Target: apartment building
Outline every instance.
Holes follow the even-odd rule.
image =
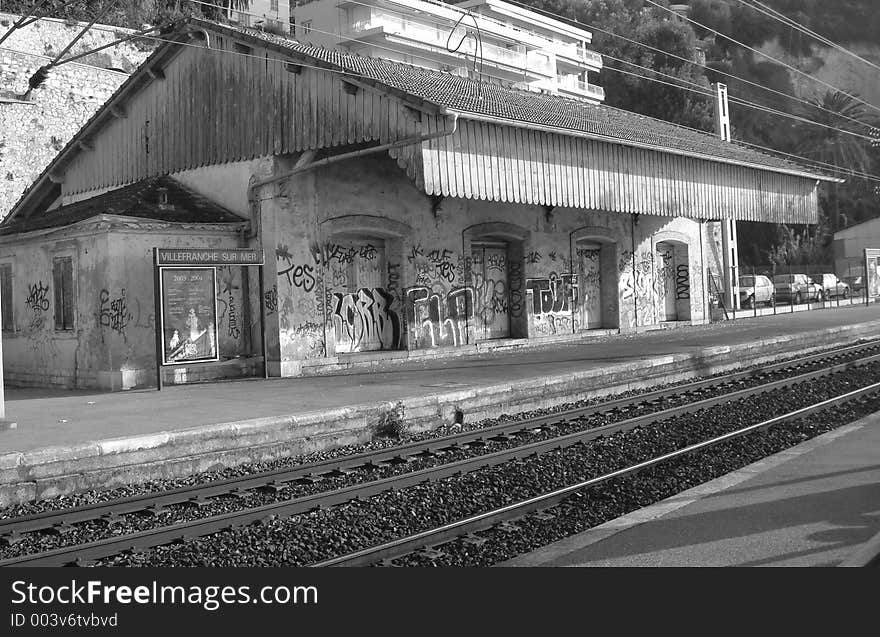
[[[452,4],[430,0],[301,0],[291,11],[294,35],[301,41],[371,57],[379,57],[478,79],[511,83],[518,87],[578,98],[597,104],[604,99],[604,90],[591,82],[602,68],[602,57],[590,49],[592,33],[503,0],[473,0]]]
[[[242,26],[260,28],[276,33],[290,33],[291,4],[290,0],[249,0],[247,8],[233,8],[232,3],[228,3],[230,7],[227,11],[227,19],[231,22]]]

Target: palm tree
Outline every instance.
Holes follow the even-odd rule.
[[[837,172],[848,174],[855,178],[857,174],[870,172],[872,161],[869,155],[870,143],[864,138],[876,123],[876,118],[866,112],[864,104],[857,95],[836,91],[829,91],[820,98],[812,100],[814,107],[804,107],[802,116],[824,126],[799,121],[794,127],[797,137],[796,152],[810,159],[834,166]],[[832,232],[839,228],[840,215],[838,183],[832,186],[834,213],[831,225]]]

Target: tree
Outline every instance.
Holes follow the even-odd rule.
[[[696,56],[697,40],[689,24],[672,16],[667,12],[645,4],[642,0],[524,0],[531,6],[558,14],[581,23],[586,30],[595,27],[592,47],[604,57],[604,69],[598,82],[606,91],[605,103],[619,108],[705,130],[712,129],[712,105],[710,99],[693,92],[701,89],[708,92],[710,87],[701,68],[693,62]],[[651,50],[622,38],[646,44],[662,51]],[[647,76],[656,81],[635,76]]]
[[[777,235],[775,245],[768,251],[768,258],[771,265],[776,267],[797,265],[802,266],[828,264],[832,262],[830,247],[829,234],[826,228],[820,223],[812,232],[806,227],[799,231],[787,225],[781,225],[777,227]]]
[[[812,100],[813,107],[804,107],[801,112],[805,118],[824,126],[803,122],[795,123],[794,128],[797,137],[796,152],[810,159],[834,166],[838,172],[851,174],[852,190],[865,186],[856,173],[870,173],[872,169],[872,159],[870,155],[870,142],[853,134],[867,136],[871,126],[876,124],[876,118],[868,114],[857,96],[837,91],[828,91],[821,98]],[[829,194],[832,214],[830,224],[832,233],[841,227],[841,196],[839,184],[834,183]],[[846,193],[850,199],[854,193]]]

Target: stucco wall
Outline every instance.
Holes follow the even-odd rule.
[[[86,57],[77,62],[64,64],[53,69],[43,86],[32,92],[30,102],[3,101],[0,105],[0,218],[6,215],[20,196],[58,152],[142,61],[148,56],[150,51],[129,42],[112,47]],[[28,80],[37,69],[51,61],[79,32],[84,25],[67,23],[60,20],[45,19],[16,31],[0,46],[0,87],[6,91],[7,98],[13,94],[22,94],[28,89]],[[69,56],[113,41],[118,35],[129,33],[124,29],[99,26],[89,31],[73,48]],[[5,33],[18,17],[0,13],[0,34]]]
[[[658,324],[665,319],[660,304],[667,285],[678,286],[669,310],[677,320],[705,321],[704,267],[706,226],[692,220],[641,215],[637,220],[628,215],[560,208],[549,211],[540,206],[512,205],[448,198],[436,205],[413,185],[390,159],[376,154],[309,172],[262,191],[262,236],[268,255],[274,248],[274,277],[267,275],[266,310],[276,324],[269,327],[270,340],[277,349],[281,374],[297,374],[303,360],[336,356],[366,349],[413,349],[460,345],[492,336],[484,324],[493,320],[485,314],[494,307],[510,316],[508,338],[537,338],[576,334],[583,329],[577,304],[584,302],[585,290],[578,290],[579,247],[601,241],[602,281],[602,327],[629,330]],[[472,262],[472,244],[482,240],[505,242],[508,246],[505,281],[493,281]],[[662,263],[661,248],[681,246],[668,252],[670,261]]]
[[[153,247],[238,247],[238,233],[216,226],[148,223],[105,218],[88,222],[42,236],[4,237],[0,243],[0,263],[12,263],[14,331],[3,331],[3,352],[5,380],[14,385],[28,385],[122,389],[155,383],[155,322],[152,256]],[[245,355],[255,340],[249,331],[255,327],[244,301],[240,267],[218,268],[217,293],[219,352],[223,360]],[[73,331],[56,331],[52,263],[55,256],[73,257],[75,314]]]
[[[440,350],[496,338],[537,340],[575,337],[589,328],[630,330],[658,326],[663,320],[705,321],[704,261],[710,229],[693,220],[453,199],[433,200],[421,193],[388,156],[373,155],[317,169],[257,190],[261,213],[253,222],[258,234],[247,242],[266,251],[265,286],[261,300],[255,269],[219,268],[216,287],[220,357],[230,362],[260,354],[259,307],[265,310],[270,373],[286,375],[302,374],[304,364],[329,364],[367,351]],[[242,236],[226,228],[152,222],[106,216],[41,236],[0,238],[0,262],[13,264],[13,307],[16,331],[4,334],[4,365],[12,383],[117,389],[153,384],[155,358],[152,247],[241,247]],[[295,158],[279,158],[204,168],[186,175],[189,185],[208,194],[225,175],[233,185],[218,189],[220,203],[247,202],[247,181],[291,169]],[[76,324],[72,333],[55,331],[51,258],[59,253],[74,256]]]

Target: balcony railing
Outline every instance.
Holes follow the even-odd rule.
[[[351,0],[351,4],[361,6],[368,4],[381,10],[384,5],[396,5],[403,8],[389,10],[394,12],[407,13],[411,15],[419,13],[432,18],[440,18],[454,23],[464,16],[471,16],[475,18],[482,29],[500,36],[509,38],[525,43],[534,48],[552,49],[554,42],[552,38],[523,26],[504,21],[480,12],[475,13],[440,0],[359,0]],[[597,62],[601,65],[601,57],[597,56],[591,52],[586,52],[586,59],[592,61],[594,56],[598,57]],[[349,4],[348,0],[339,0],[338,6],[343,7]],[[316,0],[299,0],[299,5],[303,5]],[[465,23],[474,24],[469,18]],[[565,42],[559,44],[565,46]]]
[[[570,92],[585,95],[600,101],[604,100],[605,96],[604,90],[601,86],[593,85],[586,81],[579,79],[574,75],[560,75],[557,79],[557,85],[559,89]]]
[[[555,42],[552,48],[557,55],[565,57],[569,59],[574,59],[589,65],[597,67],[601,67],[603,64],[601,55],[583,47],[573,43],[569,43]]]
[[[381,29],[384,34],[393,35],[424,44],[445,49],[448,43],[452,48],[460,44],[457,51],[450,51],[450,54],[455,54],[475,56],[479,54],[481,48],[484,61],[500,63],[519,68],[527,67],[525,46],[515,45],[512,49],[485,42],[479,47],[474,37],[465,37],[466,31],[460,27],[450,36],[448,32],[443,32],[435,27],[403,18],[387,16],[374,16],[370,18],[350,23],[346,33],[348,37],[354,38],[368,31]]]

